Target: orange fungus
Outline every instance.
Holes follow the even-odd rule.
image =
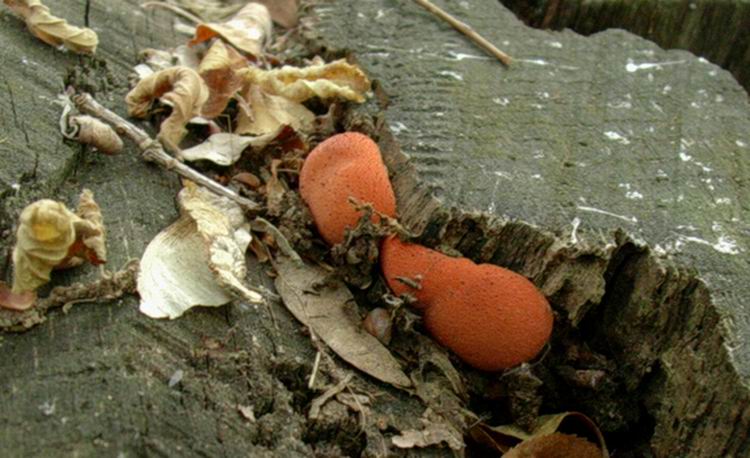
[[[350,197],[364,203],[370,203],[378,211],[389,216],[395,216],[396,210],[395,197],[377,144],[365,135],[353,132],[347,132],[330,137],[313,149],[306,159],[300,173],[300,194],[309,207],[318,231],[326,242],[332,245],[343,242],[346,227],[354,228],[361,216],[361,212],[355,210],[349,201]]]
[[[466,258],[454,258],[418,245],[403,243],[394,236],[383,242],[381,253],[381,268],[390,287],[398,294],[409,293],[416,297],[419,304],[423,309],[425,326],[436,339],[473,367],[487,371],[494,371],[509,368],[532,359],[540,352],[550,337],[554,317],[546,299],[531,282],[521,275],[495,265],[477,264]]]

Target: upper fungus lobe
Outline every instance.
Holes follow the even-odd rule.
[[[300,193],[310,209],[317,228],[324,240],[331,245],[343,242],[346,228],[354,228],[362,214],[354,208],[348,199],[353,198],[360,202],[372,204],[375,210],[391,217],[396,215],[396,206],[395,197],[378,146],[368,137],[359,133],[349,132],[332,136],[314,148],[305,161],[300,174]],[[373,216],[373,221],[377,220],[377,216]]]
[[[472,366],[481,370],[494,371],[508,368],[530,360],[538,354],[549,339],[552,330],[553,316],[548,302],[532,283],[524,277],[507,269],[487,264],[478,265],[466,258],[453,258],[418,245],[404,243],[395,238],[384,240],[381,256],[381,267],[389,285],[397,294],[412,293],[424,309],[424,325],[436,339]],[[398,277],[422,277],[419,290],[406,285]]]

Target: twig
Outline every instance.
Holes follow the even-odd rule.
[[[72,95],[71,99],[80,111],[102,119],[113,126],[117,130],[132,140],[141,149],[144,160],[154,162],[168,170],[172,170],[178,174],[204,187],[218,195],[226,197],[237,203],[246,211],[256,213],[261,210],[261,206],[257,203],[241,196],[232,190],[214,181],[187,165],[167,154],[159,141],[153,139],[144,131],[98,103],[89,93],[79,93]]]
[[[500,50],[487,40],[480,35],[470,26],[460,21],[429,1],[430,0],[413,0],[418,4],[436,16],[450,24],[454,28],[465,35],[475,43],[494,56],[506,66],[510,66],[511,61],[511,57]]]

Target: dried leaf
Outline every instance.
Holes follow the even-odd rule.
[[[94,200],[92,191],[84,189],[79,197],[79,202],[75,214],[80,218],[73,222],[76,238],[75,242],[69,247],[66,257],[53,269],[66,269],[80,265],[88,261],[95,266],[106,263],[107,254],[105,241],[106,233],[100,208]]]
[[[514,425],[506,425],[491,427],[483,423],[476,425],[469,433],[478,441],[484,443],[501,452],[506,452],[519,444],[556,433],[564,433],[568,435],[573,435],[583,438],[598,447],[601,458],[608,458],[609,456],[603,436],[594,422],[582,413],[576,412],[565,412],[563,413],[539,416],[536,421],[530,433],[525,431]],[[517,454],[512,456],[535,456],[529,455]],[[547,442],[537,442],[542,445]],[[572,456],[584,456],[582,455],[568,455]]]
[[[403,431],[400,435],[392,437],[392,443],[399,448],[427,447],[440,444],[444,442],[453,450],[462,450],[465,446],[462,433],[428,408],[421,419],[422,423],[426,426],[421,430],[409,430]]]
[[[97,253],[106,258],[106,252],[103,245],[103,229],[100,212],[96,219],[92,205],[97,207],[90,192],[85,190],[81,197],[85,209],[84,214],[93,220],[85,219],[71,211],[62,203],[47,199],[40,200],[29,205],[21,213],[17,235],[17,241],[13,251],[14,277],[12,292],[16,294],[35,290],[49,281],[51,272],[54,268],[80,264],[81,261],[67,263],[80,254],[96,263],[104,262],[104,258],[96,258]],[[88,242],[99,249],[99,253],[89,247]],[[101,236],[101,246],[95,240]]]
[[[272,30],[271,18],[267,8],[263,5],[250,2],[226,22],[198,24],[195,34],[189,45],[194,45],[205,41],[211,38],[218,36],[238,49],[254,56],[260,56],[265,42],[270,37]]]
[[[259,0],[258,3],[264,4],[268,9],[272,20],[278,24],[285,28],[291,28],[298,24],[298,4],[297,0]]]
[[[165,69],[146,77],[138,83],[136,87],[130,91],[126,97],[129,115],[134,117],[141,118],[147,115],[153,101],[158,98],[161,102],[172,107],[172,112],[168,118],[161,123],[159,137],[174,147],[178,146],[186,132],[185,126],[191,118],[200,114],[201,108],[208,98],[208,88],[196,71],[186,67],[177,66]]]
[[[249,105],[249,111],[241,109],[238,116],[236,132],[242,134],[260,135],[276,131],[284,125],[289,125],[297,132],[303,132],[310,131],[315,120],[315,115],[301,103],[290,100],[280,96],[271,95],[264,92],[259,86],[251,85],[243,93],[242,97]]]
[[[223,112],[228,102],[243,85],[243,80],[236,72],[248,66],[244,57],[231,46],[225,44],[221,41],[216,41],[211,47],[201,62],[198,71],[209,89],[209,97],[202,109],[202,115],[209,118],[217,116]]]
[[[48,7],[42,4],[41,0],[4,0],[5,4],[24,19],[30,32],[36,37],[48,44],[57,47],[62,45],[75,52],[94,54],[98,43],[98,37],[95,31],[88,28],[81,28],[68,24],[65,20],[52,15]]]
[[[311,98],[316,97],[323,99],[341,98],[360,103],[365,101],[364,95],[370,88],[370,83],[364,72],[358,67],[348,63],[343,59],[326,64],[317,64],[302,68],[287,66],[272,70],[265,70],[255,67],[250,67],[241,71],[246,83],[259,86],[265,93],[280,96],[295,102],[302,102]]]
[[[226,166],[233,164],[240,158],[242,153],[246,148],[251,147],[259,150],[265,147],[277,137],[281,129],[280,127],[277,131],[254,137],[227,133],[218,133],[210,136],[207,140],[200,144],[180,152],[181,158],[188,161],[203,160],[209,160],[219,165]]]
[[[171,67],[180,66],[197,70],[200,64],[200,58],[195,50],[184,45],[180,45],[173,49],[168,51],[150,48],[147,48],[140,51],[138,57],[141,63],[135,66],[134,68],[139,80],[154,73]]]
[[[96,118],[86,115],[78,115],[70,118],[69,123],[74,128],[74,132],[71,138],[83,144],[89,144],[106,154],[110,155],[115,154],[121,151],[123,147],[123,142],[112,127]]]
[[[246,221],[241,209],[233,202],[188,182],[178,197],[183,213],[178,220],[155,237],[147,247],[141,261],[141,268],[138,279],[138,290],[141,296],[140,311],[153,318],[176,318],[194,306],[220,306],[234,299],[232,293],[252,302],[262,302],[262,296],[246,287],[243,282],[246,272],[244,253],[251,238]]]
[[[506,458],[566,458],[570,457],[583,458],[603,458],[602,450],[593,443],[585,439],[573,435],[558,433],[550,434],[531,438],[521,443],[510,450],[502,456]]]
[[[379,341],[361,328],[361,320],[351,308],[354,300],[350,292],[340,280],[330,281],[326,271],[322,268],[292,261],[288,258],[280,256],[277,260],[277,271],[279,275],[275,281],[276,287],[286,306],[299,321],[308,326],[335,352],[343,359],[362,371],[380,380],[398,387],[407,387],[412,384],[394,357]],[[325,287],[316,290],[323,282],[327,282]]]

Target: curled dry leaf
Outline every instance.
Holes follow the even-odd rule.
[[[160,233],[150,242],[141,260],[141,268],[138,278],[138,290],[141,297],[140,311],[153,318],[176,318],[194,306],[218,306],[228,303],[235,294],[250,302],[259,303],[264,300],[261,295],[245,286],[243,281],[246,275],[245,251],[251,239],[249,227],[239,206],[228,199],[216,195],[187,181],[186,186],[180,193],[179,198],[182,214],[178,220]]]
[[[363,330],[360,319],[351,308],[354,300],[346,286],[339,280],[330,281],[328,274],[324,269],[280,256],[277,260],[277,270],[278,276],[275,281],[276,288],[282,298],[285,305],[298,320],[307,326],[344,360],[360,370],[382,381],[398,387],[409,387],[411,382],[387,348],[374,337]]]
[[[72,212],[62,203],[47,199],[37,201],[29,205],[22,211],[17,232],[17,240],[13,252],[14,275],[12,293],[17,294],[34,291],[49,281],[51,272],[55,268],[71,267],[82,263],[84,258],[96,264],[106,260],[106,251],[104,247],[104,230],[100,211],[93,199],[93,193],[84,189],[77,214]]]
[[[301,103],[279,96],[267,94],[259,86],[251,85],[242,92],[242,98],[247,104],[247,109],[239,109],[236,131],[241,134],[261,135],[269,132],[273,132],[286,125],[290,126],[297,132],[310,131],[315,120],[315,115]]]
[[[242,153],[246,148],[251,147],[258,149],[262,149],[275,139],[281,131],[281,126],[275,132],[271,132],[264,135],[256,136],[243,136],[235,134],[225,133],[218,133],[210,136],[207,140],[200,144],[180,152],[180,157],[187,161],[208,160],[222,166],[228,166],[235,163],[240,157]]]
[[[243,80],[236,71],[247,67],[247,60],[230,45],[226,45],[221,41],[215,41],[201,62],[198,71],[209,89],[209,97],[202,109],[203,116],[210,118],[217,116],[223,112],[228,102],[243,85]]]
[[[89,144],[106,154],[112,155],[121,151],[123,147],[123,142],[111,126],[108,125],[96,118],[86,115],[70,116],[69,123],[73,129],[73,133],[69,138],[77,141],[83,144]]]
[[[200,114],[203,105],[208,98],[208,88],[198,73],[194,70],[186,67],[178,66],[165,69],[144,78],[130,91],[126,97],[129,115],[140,119],[147,115],[154,99],[158,99],[163,103],[172,107],[172,113],[160,126],[159,138],[176,148],[186,133],[185,126],[191,118]]]
[[[260,56],[262,52],[264,43],[268,40],[272,31],[272,23],[268,9],[262,4],[250,2],[228,20],[221,23],[211,23],[199,24],[196,29],[194,37],[189,44],[194,45],[218,36],[239,50],[254,56]]]
[[[13,11],[24,19],[30,32],[36,37],[48,44],[56,47],[61,45],[75,52],[94,54],[98,43],[98,37],[95,31],[88,28],[81,28],[68,24],[65,20],[52,15],[48,7],[42,4],[41,0],[4,0],[5,4]]]
[[[480,422],[468,432],[475,440],[503,453],[508,452],[505,456],[517,457],[536,456],[527,454],[527,450],[545,449],[551,444],[557,443],[559,447],[578,447],[579,453],[559,456],[586,456],[608,458],[609,454],[602,434],[596,424],[584,414],[577,412],[566,412],[557,414],[544,415],[537,418],[530,433],[514,425],[504,425],[492,427]],[[599,455],[583,454],[590,453],[591,447],[585,445],[579,440],[569,439],[576,436],[597,449]],[[562,438],[558,437],[542,440],[537,439],[561,433]],[[519,444],[526,444],[533,441],[534,443],[520,447]],[[517,452],[509,454],[513,446]]]
[[[241,72],[247,84],[258,85],[266,94],[278,95],[295,102],[302,102],[311,98],[316,97],[323,99],[341,98],[359,103],[364,102],[366,93],[370,88],[370,82],[362,70],[356,66],[348,63],[343,59],[326,64],[316,64],[302,68],[287,66],[272,70],[265,70],[255,67],[249,67]]]
[[[593,443],[583,438],[568,434],[556,433],[531,438],[521,443],[513,448],[503,455],[504,458],[525,458],[550,457],[603,458],[602,450]]]

